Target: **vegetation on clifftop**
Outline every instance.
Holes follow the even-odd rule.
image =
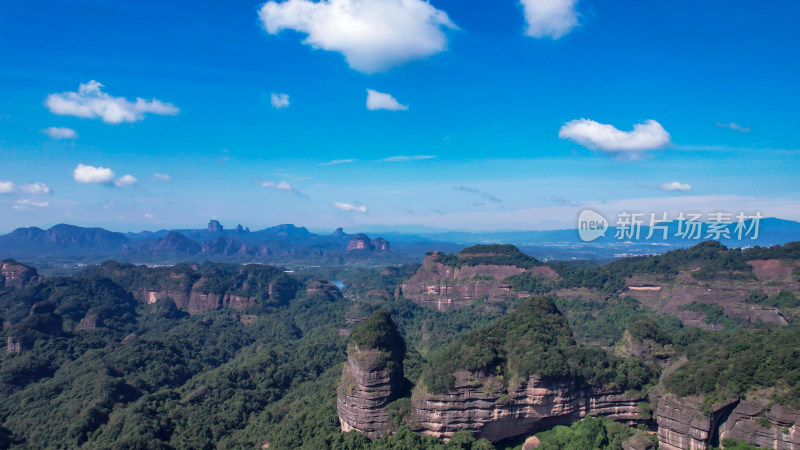
[[[518,305],[517,309],[486,328],[470,333],[432,356],[423,372],[423,382],[430,393],[441,394],[452,388],[455,380],[454,373],[463,370],[494,375],[506,380],[513,376],[523,380],[534,374],[552,377],[574,377],[594,385],[607,385],[624,389],[641,387],[651,380],[652,372],[638,360],[617,358],[597,347],[577,345],[566,319],[557,309],[551,298],[540,296],[534,296]]]

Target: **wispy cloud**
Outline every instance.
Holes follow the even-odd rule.
[[[153,214],[149,213],[144,213],[143,217],[146,219],[152,219],[156,217]]]
[[[404,105],[398,102],[392,95],[375,91],[371,89],[367,89],[368,94],[366,102],[366,108],[370,110],[404,111],[409,109],[408,105]]]
[[[724,123],[717,122],[715,126],[723,128],[728,128],[732,130],[743,132],[747,132],[751,131],[751,127],[745,127],[735,123],[734,122]]]
[[[337,159],[339,160],[334,160],[324,163],[319,164],[319,166],[330,166],[334,165],[345,164],[355,162],[358,160],[356,159]]]
[[[380,161],[389,162],[401,162],[414,161],[427,160],[431,159],[436,158],[436,156],[430,155],[400,155],[396,156],[391,156],[383,159]]]
[[[632,131],[622,131],[609,124],[604,124],[588,119],[580,119],[571,121],[562,126],[559,132],[560,139],[569,139],[583,146],[593,150],[598,150],[604,153],[617,156],[625,155],[635,158],[637,154],[651,150],[661,149],[668,146],[671,142],[669,133],[655,120],[648,120],[640,124],[635,124]]]
[[[71,139],[78,139],[78,134],[74,129],[62,127],[49,127],[40,131],[47,135],[52,139],[56,140]]]
[[[363,205],[359,205],[340,202],[334,202],[332,205],[333,207],[344,211],[352,212],[367,213],[367,207]]]
[[[18,200],[13,203],[12,208],[16,210],[21,211],[29,210],[35,208],[43,208],[49,206],[49,202],[34,201],[26,199],[21,199],[23,200]]]
[[[270,98],[271,104],[274,108],[278,109],[282,109],[290,106],[289,95],[284,93],[271,93]]]
[[[475,188],[463,186],[455,186],[454,189],[459,192],[476,195],[479,196],[485,200],[492,203],[500,203],[503,201],[493,195],[479,190]],[[476,206],[483,206],[482,204]]]
[[[151,181],[170,181],[171,177],[167,174],[157,173],[152,176]]]
[[[659,188],[660,190],[669,191],[692,191],[692,186],[688,184],[676,181],[672,181],[672,182],[660,184]]]
[[[549,37],[553,39],[558,39],[579,25],[578,18],[579,16],[575,9],[577,0],[520,0],[523,7],[524,15],[528,25],[525,34],[537,38]]]
[[[277,34],[283,30],[290,29],[307,35],[303,42],[313,48],[342,53],[351,68],[364,73],[380,72],[416,59],[422,59],[445,50],[448,46],[444,29],[458,29],[445,12],[437,9],[425,0],[288,0],[283,2],[269,1],[260,8],[259,17],[265,30],[271,34]]]
[[[26,194],[35,195],[44,195],[52,193],[52,189],[44,183],[38,182],[34,183],[19,185],[19,191]]]
[[[552,199],[554,203],[560,206],[579,206],[580,204],[581,203],[571,200],[570,200],[560,196],[552,196]]]
[[[280,191],[292,193],[301,197],[307,198],[308,196],[297,189],[290,183],[286,181],[277,181],[271,180],[269,181],[265,181],[259,184],[263,187]]]
[[[147,113],[159,115],[173,115],[178,114],[179,110],[174,104],[162,102],[156,99],[148,100],[139,97],[134,101],[130,101],[123,97],[114,97],[102,91],[103,84],[93,80],[85,84],[81,83],[77,92],[66,92],[48,95],[45,104],[53,114],[74,116],[84,118],[101,118],[105,123],[116,124],[124,122],[134,122],[143,120]]]

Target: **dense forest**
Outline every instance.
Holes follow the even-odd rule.
[[[1,336],[9,349],[0,356],[0,444],[7,448],[259,448],[398,448],[482,449],[519,447],[519,442],[493,444],[459,431],[449,442],[417,435],[404,425],[407,403],[396,402],[394,435],[372,440],[358,433],[341,433],[336,408],[336,393],[348,344],[382,349],[391,354],[404,355],[403,368],[408,381],[435,393],[447,391],[457,368],[481,371],[507,381],[529,375],[573,376],[593,384],[641,392],[661,388],[674,394],[700,396],[710,404],[729,397],[744,398],[756,391],[771,403],[800,408],[800,336],[795,322],[783,327],[732,320],[715,304],[691,303],[684,308],[704,312],[706,321],[723,323],[723,331],[709,331],[683,325],[677,317],[659,316],[631,297],[617,295],[629,275],[642,273],[667,276],[688,267],[702,266],[713,277],[727,273],[752,274],[751,258],[796,258],[800,247],[793,244],[776,248],[728,249],[714,242],[653,257],[629,258],[606,264],[548,263],[560,276],[552,280],[524,275],[509,279],[514,289],[545,295],[488,306],[479,299],[463,308],[445,312],[430,310],[394,294],[397,287],[417,270],[419,264],[388,267],[310,267],[288,274],[278,267],[210,263],[151,268],[108,262],[70,277],[30,277],[25,285],[0,287]],[[642,431],[598,417],[538,434],[543,448],[620,448],[622,439],[648,439]],[[256,301],[239,309],[223,307],[191,315],[166,296],[147,304],[133,294],[155,286],[164,291],[184,291],[190,287],[222,295],[243,295]],[[468,250],[458,261],[507,264],[532,267],[541,263],[508,247],[493,247]],[[797,293],[787,290],[772,294],[752,293],[747,304],[791,309],[798,307]],[[579,287],[595,290],[597,301],[558,297],[555,290]],[[671,359],[688,361],[662,377],[664,366]],[[324,280],[343,281],[341,292]],[[633,342],[638,350],[634,357],[627,349]],[[380,328],[395,323],[397,331]]]

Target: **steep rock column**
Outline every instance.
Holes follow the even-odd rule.
[[[337,393],[337,408],[342,431],[359,431],[370,437],[377,437],[388,434],[390,427],[387,406],[397,398],[404,380],[402,362],[405,351],[405,344],[387,310],[378,310],[354,330],[347,352],[348,357],[343,369],[342,377]]]

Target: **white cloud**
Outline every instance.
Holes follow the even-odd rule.
[[[155,216],[149,213],[145,213],[144,216],[145,219],[151,219],[155,218]]]
[[[101,118],[104,122],[114,124],[125,122],[135,122],[143,119],[146,113],[161,115],[178,115],[179,109],[171,103],[165,103],[156,99],[148,100],[138,97],[134,103],[122,97],[114,97],[102,91],[103,84],[93,80],[84,84],[80,84],[78,92],[66,92],[48,95],[45,103],[52,113],[62,115],[67,115],[85,118]]]
[[[728,128],[732,130],[744,132],[748,132],[751,131],[751,127],[744,127],[740,125],[733,122],[725,123],[719,123],[719,122],[715,124],[717,127]]]
[[[571,121],[562,126],[559,132],[560,139],[570,139],[588,148],[611,154],[635,154],[650,150],[664,148],[670,144],[670,135],[656,120],[647,120],[643,123],[634,125],[632,131],[622,131],[609,124],[603,124],[587,119],[580,119]]]
[[[171,179],[171,177],[170,176],[166,174],[157,173],[152,176],[153,180],[166,181],[170,181]]]
[[[270,97],[272,106],[277,109],[282,109],[287,107],[290,105],[289,98],[289,94],[277,93],[271,93]]]
[[[282,181],[278,182],[270,180],[271,181],[265,181],[261,183],[261,186],[264,187],[281,191],[290,192],[301,197],[307,198],[308,196],[304,193],[295,188],[292,184],[286,181]]]
[[[367,88],[368,96],[366,102],[366,106],[368,110],[386,110],[393,111],[408,110],[408,105],[401,105],[391,94],[381,93]]]
[[[667,191],[692,191],[692,186],[688,184],[679,182],[678,181],[674,181],[670,183],[664,183],[659,186],[659,189]]]
[[[109,168],[88,166],[80,163],[73,172],[74,180],[80,183],[93,183],[106,184],[111,182],[116,174]]]
[[[402,162],[413,161],[428,160],[436,157],[432,155],[399,155],[397,156],[393,156],[382,159],[381,161],[390,162]]]
[[[403,64],[411,60],[425,58],[447,49],[447,40],[444,29],[458,29],[445,12],[437,9],[428,2],[421,0],[323,0],[319,1],[301,0],[288,0],[283,2],[269,1],[260,8],[259,16],[266,31],[274,35],[285,29],[291,29],[307,35],[303,42],[316,49],[341,52],[352,69],[367,73],[381,72]]]
[[[114,181],[114,185],[121,188],[123,187],[127,187],[135,185],[138,183],[138,179],[129,174],[127,174]]]
[[[28,184],[24,184],[19,186],[19,191],[26,194],[38,195],[45,194],[50,194],[52,191],[50,187],[43,183],[39,182]]]
[[[536,38],[549,37],[553,39],[558,39],[579,25],[578,20],[578,14],[575,10],[576,0],[520,0],[523,7],[525,18],[528,24],[525,34]]]
[[[29,210],[33,208],[41,208],[49,206],[49,202],[38,202],[25,199],[21,200],[17,200],[11,207],[16,210],[21,211]]]
[[[341,159],[339,160],[333,160],[326,163],[322,163],[318,165],[320,166],[328,166],[342,164],[351,163],[357,161],[357,159]]]
[[[336,202],[331,205],[338,209],[345,211],[350,211],[354,212],[367,213],[367,207],[363,205],[357,205],[346,203]]]
[[[47,135],[51,138],[55,140],[70,139],[78,139],[78,134],[74,129],[62,127],[49,127],[40,131]]]
[[[13,182],[0,180],[0,194],[10,194],[14,192],[15,190],[15,186]]]
[[[261,186],[269,188],[273,188],[279,190],[287,191],[291,191],[294,189],[292,185],[285,181],[276,182],[274,181],[266,181],[261,183]]]

